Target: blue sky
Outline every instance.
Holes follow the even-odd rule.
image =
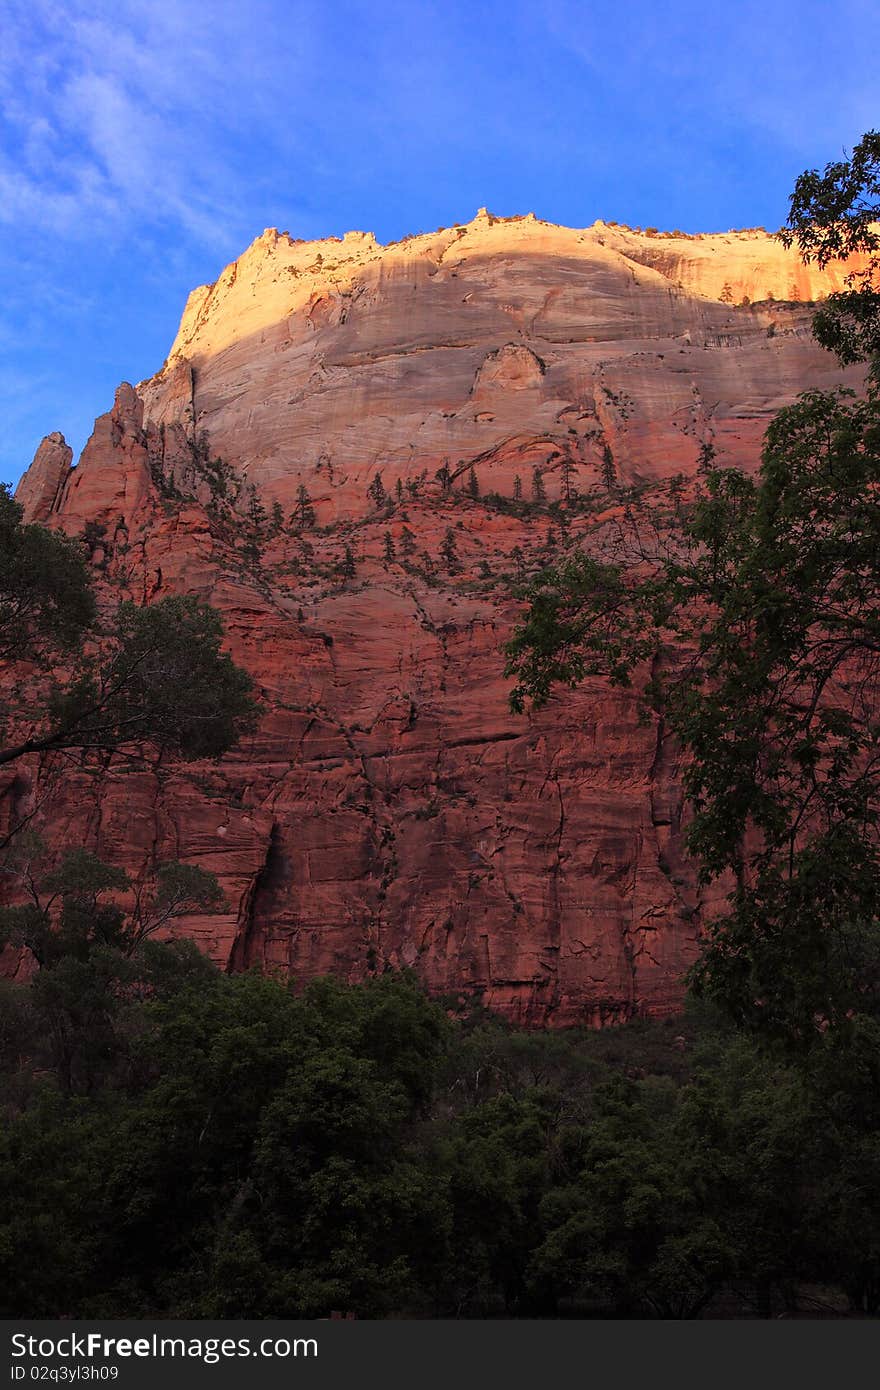
[[[599,218],[697,231],[782,223],[794,178],[805,167],[824,164],[880,123],[880,9],[875,0],[734,0],[717,14],[707,0],[488,0],[114,0],[0,0],[0,480],[15,482],[44,433],[61,428],[77,452],[121,379],[139,380],[162,365],[189,289],[210,280],[268,225],[305,238],[371,229],[381,241],[470,218],[481,204],[502,215],[525,212],[578,227]]]

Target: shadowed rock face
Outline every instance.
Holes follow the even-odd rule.
[[[692,478],[706,444],[721,463],[755,467],[768,418],[802,389],[840,380],[839,368],[811,342],[807,301],[840,286],[844,272],[806,268],[764,233],[652,238],[600,223],[582,232],[482,213],[470,224],[382,248],[366,234],[307,244],[267,231],[212,286],[193,291],[165,368],[136,389],[124,385],[72,471],[60,435],[45,440],[18,492],[29,516],[78,535],[89,527],[94,569],[106,601],[195,592],[222,610],[234,658],[251,669],[266,705],[260,731],[220,764],[56,776],[37,764],[6,777],[6,821],[43,798],[37,817],[54,846],[85,842],[137,876],[156,858],[190,859],[219,874],[230,909],[183,927],[229,968],[280,964],[300,979],[331,971],[355,980],[387,965],[414,966],[435,991],[472,991],[512,1018],[535,1024],[603,1021],[675,1008],[705,906],[682,857],[677,754],[654,724],[641,722],[634,697],[594,682],[532,716],[510,715],[500,649],[518,609],[509,583],[559,553],[561,524],[542,507],[518,516],[485,505],[486,493],[531,497],[535,468],[550,502],[574,491],[591,501],[561,528],[572,539],[615,554],[634,511],[667,495],[670,477]],[[302,485],[317,510],[317,530],[287,527]],[[333,572],[348,546],[357,575],[344,582]],[[641,489],[626,511],[607,470],[621,486]],[[378,473],[390,503],[367,494]],[[434,477],[445,467],[453,481],[449,492]],[[274,502],[286,524],[274,530]]]

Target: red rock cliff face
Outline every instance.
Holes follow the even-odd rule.
[[[259,731],[218,766],[161,766],[141,772],[88,769],[59,778],[35,762],[3,783],[6,816],[38,803],[43,833],[56,846],[84,842],[137,876],[157,859],[181,857],[217,872],[230,908],[183,927],[225,967],[282,966],[301,980],[330,970],[354,981],[389,965],[414,967],[434,991],[470,991],[516,1020],[537,1024],[597,1023],[676,1007],[704,908],[680,850],[682,807],[675,754],[654,724],[640,722],[635,697],[592,684],[531,716],[510,715],[500,649],[518,609],[509,582],[554,557],[562,543],[559,520],[540,507],[521,517],[485,505],[487,492],[530,498],[536,468],[550,502],[574,489],[592,502],[564,526],[572,542],[614,549],[629,520],[618,489],[629,488],[629,513],[665,495],[671,476],[693,477],[702,448],[711,443],[719,462],[755,466],[768,418],[801,390],[841,379],[834,361],[812,343],[806,301],[839,286],[842,274],[807,269],[764,233],[652,238],[600,223],[582,232],[482,213],[470,224],[382,248],[362,233],[306,244],[267,231],[213,285],[193,292],[166,366],[150,381],[120,390],[73,470],[60,435],[45,440],[18,492],[30,517],[88,537],[104,599],[194,592],[222,610],[233,655],[253,673],[266,710]],[[317,526],[300,532],[286,523],[303,485],[314,503]],[[348,546],[357,572],[345,581],[335,572]],[[367,491],[378,475],[390,503],[379,508]],[[450,532],[457,558],[450,566],[441,551]],[[445,467],[453,480],[447,495],[434,475]]]

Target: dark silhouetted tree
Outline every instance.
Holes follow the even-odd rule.
[[[447,528],[441,547],[440,555],[449,574],[455,573],[460,567],[455,534],[452,528]]]
[[[607,441],[603,446],[603,452],[601,470],[601,475],[603,484],[607,491],[613,491],[617,485],[617,471],[612,451]]]
[[[256,714],[249,677],[221,650],[222,624],[216,612],[192,597],[167,598],[143,608],[126,601],[99,622],[88,574],[72,543],[41,528],[21,525],[21,510],[6,492],[0,492],[0,658],[10,678],[0,713],[0,765],[33,753],[74,752],[137,753],[147,744],[186,758],[217,757],[253,726]],[[27,731],[16,739],[15,731],[25,726]]]
[[[367,489],[367,495],[376,508],[383,508],[388,499],[386,491],[382,480],[381,473],[377,472],[371,482]]]
[[[300,482],[297,489],[295,506],[291,514],[291,524],[298,529],[303,530],[313,527],[316,519],[314,507],[309,493],[304,483]]]
[[[786,246],[796,243],[804,260],[824,267],[831,261],[854,255],[863,257],[861,268],[847,275],[847,289],[829,295],[813,315],[813,332],[820,344],[834,352],[843,363],[868,362],[874,377],[880,376],[880,284],[876,275],[880,266],[880,132],[870,131],[857,143],[850,157],[828,164],[821,175],[817,170],[805,171],[796,182],[786,227],[778,234]]]

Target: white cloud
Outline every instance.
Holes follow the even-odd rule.
[[[291,65],[306,46],[304,26],[297,46],[255,45],[253,31],[259,16],[234,3],[169,4],[165,2],[109,4],[82,0],[63,6],[41,0],[10,0],[0,61],[0,96],[7,134],[0,155],[0,220],[75,235],[124,235],[150,225],[176,225],[183,235],[210,241],[243,237],[250,228],[237,227],[236,210],[253,172],[234,150],[244,108],[250,121],[268,98],[277,99],[282,49],[286,81],[297,80]]]

